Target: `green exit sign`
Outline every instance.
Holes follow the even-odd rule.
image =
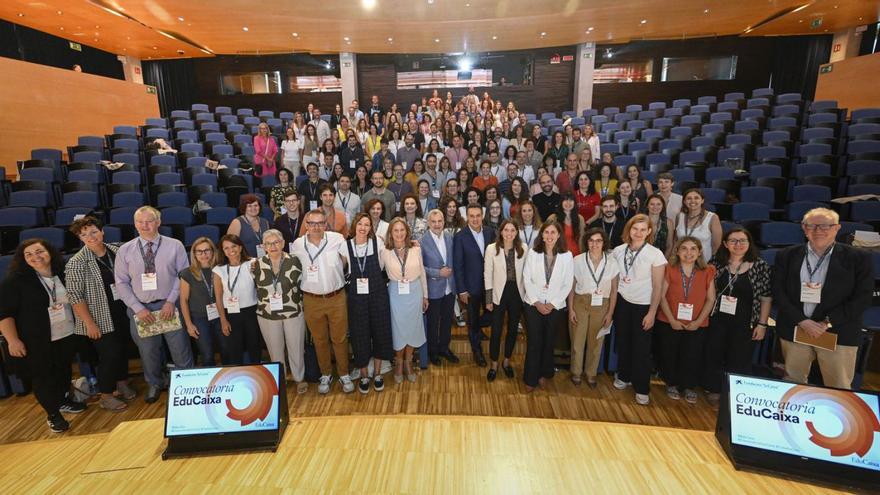
[[[70,41],[69,44],[70,49],[77,51],[82,51],[82,48],[80,44],[75,42]]]
[[[157,90],[155,86],[150,85],[146,85],[146,90],[148,94],[157,94]]]
[[[822,66],[820,69],[820,74],[826,74],[832,72],[833,68],[833,64],[827,64],[829,65]]]
[[[816,18],[811,21],[810,27],[813,29],[819,28],[822,24],[824,19],[820,18]]]

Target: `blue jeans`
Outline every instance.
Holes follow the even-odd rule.
[[[163,375],[163,339],[168,346],[172,360],[178,368],[190,368],[194,365],[188,333],[183,329],[142,339],[138,334],[133,312],[129,307],[127,311],[130,321],[130,330],[133,340],[138,348],[144,372],[145,379],[150,386],[164,388],[166,384]],[[149,304],[144,306],[151,311],[161,310],[164,300]]]
[[[221,356],[225,358],[225,353],[223,347],[223,340],[221,337],[221,327],[219,318],[209,322],[208,317],[193,317],[192,321],[199,333],[198,339],[195,339],[199,350],[201,366],[215,366],[215,356],[214,347],[216,343],[220,342],[221,352]]]

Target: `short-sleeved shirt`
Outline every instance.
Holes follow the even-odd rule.
[[[714,283],[716,269],[712,264],[701,270],[695,270],[687,298],[684,297],[684,287],[682,273],[680,266],[667,265],[664,277],[669,286],[666,295],[666,300],[674,316],[677,315],[677,310],[679,303],[693,304],[693,318],[697,318],[705,305],[709,286]],[[657,319],[668,323],[668,320],[662,310],[657,312]],[[707,327],[710,318],[706,318],[699,327]],[[694,320],[678,320],[687,323]]]
[[[574,267],[575,289],[575,294],[592,294],[596,288],[595,278],[599,280],[599,288],[603,297],[608,297],[611,292],[611,287],[613,279],[618,276],[619,270],[618,263],[614,260],[610,254],[606,254],[598,264],[595,266],[589,258],[589,253],[582,253],[574,258]],[[588,269],[587,263],[591,263]],[[592,275],[589,271],[592,267]]]
[[[651,301],[653,288],[652,283],[652,267],[666,265],[667,261],[662,251],[646,243],[638,254],[628,249],[628,243],[617,246],[612,252],[612,256],[618,264],[620,279],[617,292],[629,303],[639,305],[649,305]],[[630,270],[625,270],[628,265]],[[634,257],[634,261],[630,261]]]
[[[237,266],[221,265],[214,268],[213,272],[219,275],[223,284],[224,304],[233,296],[238,298],[239,308],[248,308],[257,304],[256,291],[255,285],[252,274],[252,264],[255,260],[251,259],[242,263]]]
[[[191,270],[188,267],[180,272],[179,277],[189,285],[189,294],[188,305],[191,316],[202,317],[207,318],[207,305],[214,303],[213,293],[208,291],[213,291],[213,273],[212,269],[201,268],[201,280],[197,280]]]
[[[317,246],[308,241],[308,235],[303,235],[294,241],[292,254],[298,258],[302,267],[303,275],[300,279],[300,287],[306,293],[321,295],[328,294],[341,289],[344,285],[344,263],[341,257],[348,261],[348,252],[344,238],[341,234],[334,232],[325,232],[324,238]],[[317,275],[310,276],[310,271]]]

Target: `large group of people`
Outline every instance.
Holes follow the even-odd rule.
[[[696,402],[701,387],[709,403],[718,404],[723,372],[751,373],[753,348],[765,337],[772,303],[778,307],[776,334],[781,338],[787,379],[805,383],[812,362],[817,359],[826,385],[848,389],[853,378],[862,314],[871,303],[872,263],[869,254],[834,240],[840,227],[837,213],[821,207],[806,213],[801,224],[808,242],[779,251],[773,269],[761,257],[749,230],[738,227],[725,231],[698,188],[675,194],[673,175],[659,174],[655,188],[635,166],[620,171],[610,155],[601,156],[593,128],[568,125],[545,139],[539,126],[529,124],[511,101],[506,105],[470,90],[459,102],[435,93],[403,113],[394,105],[384,110],[375,96],[363,111],[357,101],[325,122],[316,107],[295,115],[280,146],[261,128],[256,173],[279,178],[264,206],[257,195],[242,195],[239,213],[217,244],[205,237],[194,240],[188,255],[180,240],[158,234],[162,212],[146,205],[135,212],[136,238],[118,246],[104,243],[100,220],[88,215],[70,227],[85,245],[64,267],[59,252],[39,238],[21,243],[0,290],[0,327],[13,356],[22,362],[53,432],[69,426],[62,415],[85,409],[68,394],[72,354],[89,342],[96,349],[101,408],[119,412],[137,395],[129,384],[124,352],[129,338],[138,346],[147,386],[145,401],[154,403],[167,385],[163,370],[167,361],[179,367],[282,362],[298,393],[307,393],[304,356],[307,334],[314,346],[320,375],[317,392],[326,395],[337,379],[344,393],[383,391],[383,376],[390,372],[396,385],[418,381],[417,370],[461,361],[450,347],[452,325],[466,326],[473,362],[487,369],[486,380],[517,377],[512,357],[520,330],[526,334],[525,361],[520,372],[526,391],[545,386],[555,376],[554,352],[561,329],[571,337],[569,380],[595,388],[606,337],[612,333],[618,358],[613,387],[623,390],[632,386],[637,404],[649,405],[652,373],[659,373],[669,398]],[[832,350],[804,344],[829,332],[837,336]],[[263,218],[263,207],[272,209],[272,223]]]

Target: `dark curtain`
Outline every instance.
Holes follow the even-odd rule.
[[[803,100],[812,100],[815,94],[819,66],[828,62],[830,57],[833,35],[820,35],[818,36],[805,36],[777,37],[772,70],[772,84],[776,94],[791,93],[801,93]]]
[[[194,90],[195,72],[192,58],[178,60],[143,61],[142,65],[145,84],[152,85],[157,88],[160,110],[163,117],[169,117],[172,110],[189,110],[194,100]]]
[[[878,28],[880,28],[880,23],[876,23],[865,26],[868,28],[862,34],[860,46],[858,55],[860,56],[874,53],[876,51],[880,50],[880,43],[878,43]]]
[[[124,73],[122,65],[115,54],[101,50],[82,44],[79,51],[71,48],[69,40],[6,21],[0,19],[0,56],[65,69],[71,69],[75,63],[80,65],[83,72],[117,79],[124,79]]]

